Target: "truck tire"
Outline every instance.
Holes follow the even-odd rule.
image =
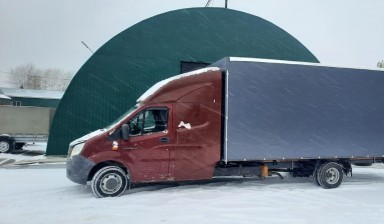
[[[342,167],[338,164],[334,162],[328,162],[324,163],[320,166],[319,167],[317,171],[317,181],[320,186],[325,189],[330,189],[339,187],[342,182],[343,178],[343,172]]]
[[[128,185],[129,180],[126,172],[122,168],[115,166],[106,166],[97,171],[93,177],[91,183],[91,188],[94,194],[97,198],[110,197],[114,197],[119,196],[124,193]]]
[[[313,171],[313,177],[314,181],[317,186],[321,186],[318,180],[318,171],[321,165],[322,165],[319,161],[315,166],[315,167]]]
[[[13,142],[11,140],[3,138],[0,138],[0,153],[9,153],[13,151]]]

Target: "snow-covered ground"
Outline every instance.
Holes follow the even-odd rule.
[[[97,199],[92,195],[91,190],[71,182],[65,177],[65,168],[55,168],[48,166],[35,166],[20,168],[0,168],[0,223],[4,224],[21,223],[53,223],[57,224],[78,223],[145,223],[149,224],[160,223],[232,223],[333,223],[382,223],[384,216],[384,165],[376,165],[369,168],[355,168],[353,177],[346,177],[343,183],[338,189],[326,190],[317,186],[312,182],[312,178],[294,178],[286,175],[284,181],[277,177],[271,177],[264,180],[256,179],[228,180],[178,186],[156,185],[144,186],[128,191],[122,196],[118,198],[111,198]]]
[[[47,142],[38,142],[36,143],[29,143],[22,148],[24,149],[20,151],[16,151],[13,153],[6,153],[0,154],[0,159],[12,159],[16,161],[29,160],[33,159],[34,160],[47,159],[44,155],[46,151]]]

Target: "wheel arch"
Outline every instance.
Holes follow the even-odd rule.
[[[315,170],[314,169],[315,173],[319,167],[325,163],[330,163],[332,162],[338,164],[342,169],[344,174],[347,175],[351,174],[352,173],[352,169],[351,162],[349,159],[320,159],[316,161]]]
[[[5,134],[0,134],[0,140],[5,139],[3,140],[8,140],[12,142],[15,142],[14,136],[13,138],[11,135]]]
[[[131,180],[130,172],[128,168],[122,163],[117,161],[112,160],[108,160],[99,163],[94,166],[89,173],[87,180],[87,181],[91,181],[94,176],[98,170],[99,170],[107,166],[116,166],[124,170],[124,171],[127,175],[128,179]]]

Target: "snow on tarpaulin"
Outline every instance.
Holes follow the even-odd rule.
[[[185,73],[171,77],[167,79],[163,80],[159,82],[154,85],[149,89],[140,97],[138,98],[137,102],[139,103],[144,101],[147,99],[159,90],[164,86],[170,82],[178,79],[194,75],[198,75],[211,71],[217,71],[221,69],[214,67],[208,67],[210,68],[205,68],[197,70],[191,72]]]

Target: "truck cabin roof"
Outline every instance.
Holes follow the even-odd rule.
[[[214,67],[209,67],[171,77],[167,79],[161,81],[157,83],[145,92],[137,101],[138,103],[143,104],[166,103],[183,102],[187,103],[198,102],[210,102],[213,96],[216,101],[220,100],[220,93],[214,93],[214,91],[209,91],[210,88],[215,88],[215,86],[221,86],[221,78],[222,72],[220,68]]]

